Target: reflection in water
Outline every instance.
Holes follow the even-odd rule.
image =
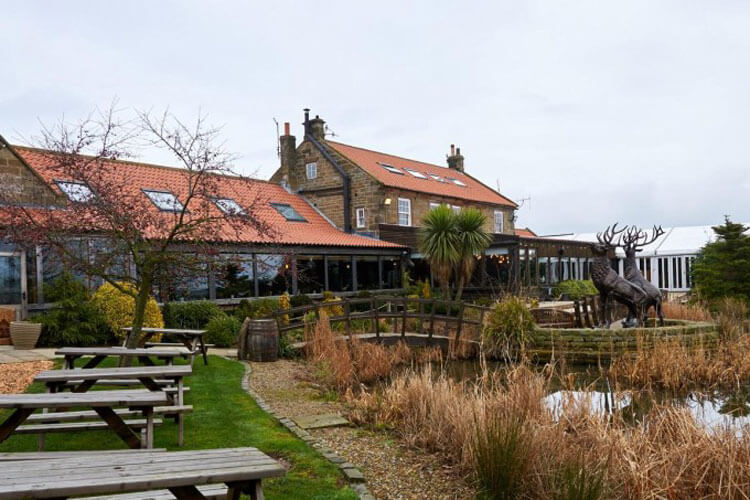
[[[750,391],[739,390],[733,393],[716,392],[709,394],[694,393],[677,395],[664,392],[641,392],[633,390],[611,390],[606,379],[601,377],[597,369],[580,367],[568,371],[574,375],[568,378],[575,379],[575,388],[587,390],[574,390],[564,389],[559,385],[543,400],[546,405],[557,419],[566,408],[572,409],[589,408],[592,414],[613,415],[618,413],[628,421],[636,422],[642,420],[656,403],[687,409],[699,424],[709,429],[723,430],[728,429],[739,434],[746,425],[750,425]],[[450,361],[443,366],[444,372],[454,379],[468,381],[474,380],[482,372],[479,363],[471,361]],[[490,371],[505,370],[509,367],[503,363],[489,363]]]

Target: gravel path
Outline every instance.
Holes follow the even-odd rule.
[[[41,371],[45,370],[49,370],[53,368],[53,363],[50,361],[33,361],[31,362],[24,362],[0,364],[0,394],[23,393],[31,383],[35,375]]]
[[[385,432],[373,432],[353,427],[337,427],[309,431],[313,436],[340,456],[358,467],[364,474],[368,487],[375,497],[381,500],[462,500],[475,498],[475,491],[437,456],[418,452],[401,445],[394,437]],[[281,360],[273,363],[253,363],[249,383],[274,410],[290,418],[299,416],[332,413],[344,413],[344,406],[332,398],[328,392],[313,382],[313,377],[303,362]]]

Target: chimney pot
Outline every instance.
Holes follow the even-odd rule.
[[[290,135],[290,124],[289,122],[285,122],[284,125],[284,135],[286,136]]]
[[[451,152],[451,156],[455,155],[455,145],[453,144],[451,144],[450,147]]]

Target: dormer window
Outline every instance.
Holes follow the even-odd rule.
[[[289,204],[277,203],[271,203],[270,205],[280,213],[287,221],[300,222],[307,222],[307,220],[300,214]]]
[[[143,190],[144,194],[153,202],[156,207],[163,211],[172,212],[180,212],[184,210],[182,203],[178,199],[172,192],[166,191]]]
[[[95,196],[93,192],[88,185],[82,182],[62,181],[55,181],[61,191],[67,196],[70,201],[78,203],[87,203],[93,200]]]
[[[427,177],[425,175],[418,171],[406,168],[404,169],[406,171],[413,176],[422,179],[427,179]]]
[[[404,175],[404,173],[398,168],[386,163],[379,163],[383,168],[392,173],[400,175]]]
[[[224,213],[228,215],[246,215],[246,211],[233,199],[229,198],[222,198],[216,199],[214,201],[218,208]]]

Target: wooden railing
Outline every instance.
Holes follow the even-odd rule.
[[[344,323],[346,336],[352,336],[352,320],[370,320],[370,328],[377,339],[381,339],[381,334],[392,333],[400,333],[400,337],[406,337],[407,333],[425,334],[430,341],[436,333],[436,328],[443,327],[442,335],[448,335],[451,329],[455,328],[454,341],[458,341],[463,331],[468,326],[482,327],[485,315],[490,308],[458,301],[386,296],[372,296],[364,298],[356,298],[316,303],[287,309],[280,309],[272,314],[277,322],[280,335],[290,331],[304,329],[306,322],[313,321],[309,314],[314,311],[314,321],[319,318],[321,309],[327,312],[331,325]],[[381,327],[381,319],[391,320],[391,333]],[[416,331],[407,331],[408,320],[416,320]]]

